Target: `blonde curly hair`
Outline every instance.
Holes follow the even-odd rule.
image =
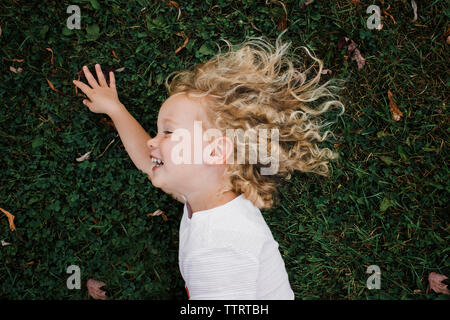
[[[264,129],[271,133],[273,128],[278,130],[278,143],[268,143],[270,150],[268,154],[278,153],[278,173],[271,175],[261,175],[260,170],[268,165],[259,159],[256,164],[249,163],[246,151],[244,164],[235,163],[227,164],[224,175],[229,178],[227,186],[222,189],[222,193],[229,191],[242,193],[260,209],[270,209],[274,204],[274,197],[277,193],[277,187],[283,179],[290,180],[292,171],[310,172],[323,176],[329,176],[328,162],[338,157],[337,153],[327,148],[319,148],[318,143],[323,141],[332,133],[329,129],[320,135],[320,130],[333,122],[324,123],[320,116],[335,106],[342,108],[340,115],[344,112],[344,107],[337,96],[328,89],[338,89],[345,80],[331,79],[321,86],[317,86],[323,70],[323,62],[311,54],[307,47],[302,46],[310,57],[319,64],[319,71],[310,81],[306,81],[308,73],[315,64],[305,70],[304,65],[298,71],[294,66],[294,62],[302,61],[288,51],[291,42],[282,43],[281,38],[285,31],[277,37],[275,51],[271,43],[261,37],[248,38],[243,43],[233,46],[229,41],[222,39],[228,45],[229,51],[224,54],[219,53],[209,60],[196,66],[194,70],[174,71],[166,78],[165,84],[170,96],[181,93],[196,97],[205,97],[208,102],[205,110],[210,127],[218,129],[225,135],[227,129],[259,130]],[[234,146],[234,155],[243,145],[250,150],[255,150],[255,140],[238,142]],[[317,100],[324,97],[332,97],[316,107]],[[167,80],[175,73],[170,85]],[[334,81],[339,86],[331,86]],[[287,66],[286,70],[282,72],[283,66]]]

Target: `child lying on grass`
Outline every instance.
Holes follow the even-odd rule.
[[[334,96],[325,85],[317,87],[323,65],[322,61],[313,57],[305,47],[306,51],[319,65],[319,72],[310,82],[306,82],[306,73],[299,72],[284,54],[290,46],[280,42],[280,33],[274,53],[270,44],[258,38],[244,43],[239,50],[231,50],[224,55],[219,54],[192,70],[179,72],[171,82],[164,81],[170,95],[160,108],[157,122],[158,134],[152,139],[118,99],[114,74],[110,73],[110,84],[106,81],[100,66],[96,64],[98,83],[85,65],[83,69],[90,86],[79,81],[72,82],[90,98],[82,101],[92,112],[108,114],[114,122],[125,148],[136,167],[148,175],[153,185],[185,204],[179,232],[179,266],[190,299],[294,299],[285,265],[271,232],[259,210],[272,208],[280,179],[290,179],[293,169],[328,176],[328,161],[337,157],[329,148],[319,148],[317,142],[323,141],[329,132],[319,135],[322,125],[319,117],[333,105],[344,108],[338,100],[330,100],[313,109],[308,103],[323,97]],[[239,139],[239,133],[251,136],[258,131],[262,134],[258,138]],[[237,143],[229,134],[238,132]],[[241,160],[234,161],[234,154],[241,155]],[[281,72],[282,65],[287,65],[287,71]],[[180,137],[184,148],[180,148]]]

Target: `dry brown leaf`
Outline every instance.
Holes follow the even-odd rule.
[[[388,8],[386,10],[382,10],[383,13],[391,18],[394,23],[395,25],[396,23],[396,22],[393,16],[388,12],[387,12],[390,8],[390,4],[388,4]]]
[[[6,215],[8,219],[9,225],[11,231],[15,231],[16,229],[16,228],[13,221],[14,221],[15,216],[13,215],[9,212],[1,208],[0,209],[5,215]]]
[[[47,77],[46,79],[51,89],[52,90],[56,92],[58,92],[60,91],[56,89],[52,83]]]
[[[75,93],[78,97],[79,94],[78,93],[78,87],[77,86],[73,86],[75,87]],[[81,75],[79,71],[77,74],[78,79],[76,80],[80,81],[80,80]]]
[[[20,67],[18,68],[17,69],[11,66],[10,67],[10,71],[14,72],[15,73],[20,73],[24,70]]]
[[[29,266],[34,264],[36,262],[32,261],[30,261],[28,262],[23,265],[22,264],[22,268],[27,268]]]
[[[189,38],[188,37],[184,35],[184,33],[177,32],[176,35],[183,37],[185,37],[185,40],[182,46],[178,47],[175,51],[175,54],[178,53],[181,49],[185,48],[188,42],[189,42]]]
[[[170,1],[167,3],[169,6],[171,10],[173,5],[177,10],[178,8],[178,12],[177,21],[180,18],[181,14],[181,10],[177,2],[173,1]]]
[[[112,49],[112,53],[115,58],[120,60],[117,55],[115,51]]]
[[[403,114],[399,108],[398,107],[393,98],[393,96],[392,92],[388,89],[388,93],[389,105],[391,113],[392,119],[395,121],[399,121],[403,115]]]
[[[365,64],[365,59],[357,48],[357,44],[352,40],[346,37],[344,37],[339,40],[337,45],[338,49],[339,50],[340,50],[346,46],[348,46],[347,49],[348,54],[351,59],[352,60],[356,60],[358,66],[358,70],[361,70]]]
[[[50,48],[46,48],[47,51],[51,52],[51,65],[55,64],[54,63],[54,57],[53,50]]]
[[[167,222],[168,218],[167,217],[164,213],[164,212],[159,209],[158,209],[153,213],[148,213],[147,216],[157,216],[161,215],[164,221]]]
[[[360,3],[360,0],[351,0],[352,4],[357,5],[361,4]]]
[[[114,144],[115,139],[120,135],[118,134],[116,134],[116,137],[112,139],[105,149],[101,154],[97,156],[97,159],[101,157],[108,149],[113,142]]]
[[[87,282],[87,287],[89,295],[94,299],[99,300],[107,300],[106,292],[100,289],[102,287],[106,284],[105,283],[94,279],[89,279]]]
[[[89,159],[92,152],[93,151],[90,151],[81,156],[77,158],[76,159],[77,162],[82,162]]]
[[[352,40],[350,40],[350,43],[348,47],[348,53],[352,60],[356,60],[358,66],[358,70],[361,70],[362,68],[365,64],[365,58],[363,58],[359,50],[358,48],[357,50],[357,44]]]
[[[361,54],[359,50],[360,49],[355,49],[351,57],[352,60],[356,60],[358,66],[358,70],[361,70],[365,64],[365,59]]]
[[[14,58],[16,59],[3,59],[7,61],[18,62],[23,62],[24,60],[25,59],[20,59]]]
[[[449,295],[450,295],[450,290],[449,290],[447,285],[442,282],[444,280],[449,278],[446,276],[435,272],[431,272],[428,277],[430,289],[437,293],[443,293]]]

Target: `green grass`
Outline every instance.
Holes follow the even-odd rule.
[[[178,269],[178,231],[183,205],[152,186],[134,166],[118,138],[102,157],[98,157],[117,133],[100,120],[107,116],[90,113],[75,94],[72,82],[83,65],[101,64],[104,69],[126,67],[116,75],[119,98],[153,137],[159,106],[168,97],[162,82],[170,72],[190,67],[209,58],[217,52],[216,42],[222,37],[235,43],[243,41],[247,35],[275,38],[281,31],[277,29],[285,13],[280,2],[252,1],[222,1],[180,2],[181,17],[163,1],[93,1],[74,0],[64,4],[57,1],[6,1],[0,3],[1,46],[0,117],[0,206],[14,214],[17,232],[10,232],[6,216],[0,216],[0,240],[11,242],[11,246],[0,247],[0,297],[15,299],[87,299],[85,282],[91,277],[107,283],[108,296],[114,299],[185,299],[184,283]],[[450,12],[444,0],[418,2],[418,20],[412,24],[413,12],[408,1],[383,1],[397,24],[387,17],[381,32],[366,29],[366,7],[379,1],[363,1],[359,6],[340,1],[318,1],[302,10],[297,1],[285,1],[288,31],[283,38],[292,41],[295,47],[308,44],[333,72],[331,76],[351,79],[341,94],[347,111],[332,128],[338,138],[334,142],[341,158],[332,165],[332,176],[328,179],[298,173],[280,189],[280,205],[263,213],[279,245],[297,299],[449,299],[444,295],[426,293],[428,273],[435,271],[450,276],[448,200],[449,196],[448,145],[449,47],[442,35],[447,31]],[[337,43],[344,36],[354,40],[367,63],[359,72],[355,62],[345,58],[346,49],[338,50]],[[68,30],[65,26],[68,4],[78,4],[82,10],[81,30]],[[72,264],[81,266],[82,290],[68,290],[66,268]],[[381,290],[368,290],[366,268],[374,264],[381,268]],[[403,115],[399,122],[392,121],[387,94],[390,89]],[[145,215],[159,208],[166,212],[169,221]],[[94,157],[80,164],[74,160],[91,149]],[[175,54],[184,41],[177,32],[182,32],[190,38],[186,48]],[[24,68],[17,75],[9,70],[10,66]],[[51,90],[45,78],[50,80],[59,93]],[[51,54],[46,48],[54,51],[54,66],[51,62]],[[10,59],[25,59],[21,63]]]

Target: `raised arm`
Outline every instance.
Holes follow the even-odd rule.
[[[152,168],[154,165],[150,158],[150,150],[147,145],[147,142],[151,137],[128,111],[124,105],[119,100],[116,88],[114,73],[110,72],[109,76],[110,80],[110,84],[108,85],[99,64],[95,65],[98,83],[85,65],[83,68],[84,74],[90,86],[80,81],[73,80],[73,83],[85,93],[90,100],[84,99],[83,102],[93,113],[103,113],[108,115],[112,120],[118,132],[125,149],[136,167],[140,170],[148,175],[150,180],[153,178]],[[183,203],[185,202],[180,195],[171,194],[175,199]]]

